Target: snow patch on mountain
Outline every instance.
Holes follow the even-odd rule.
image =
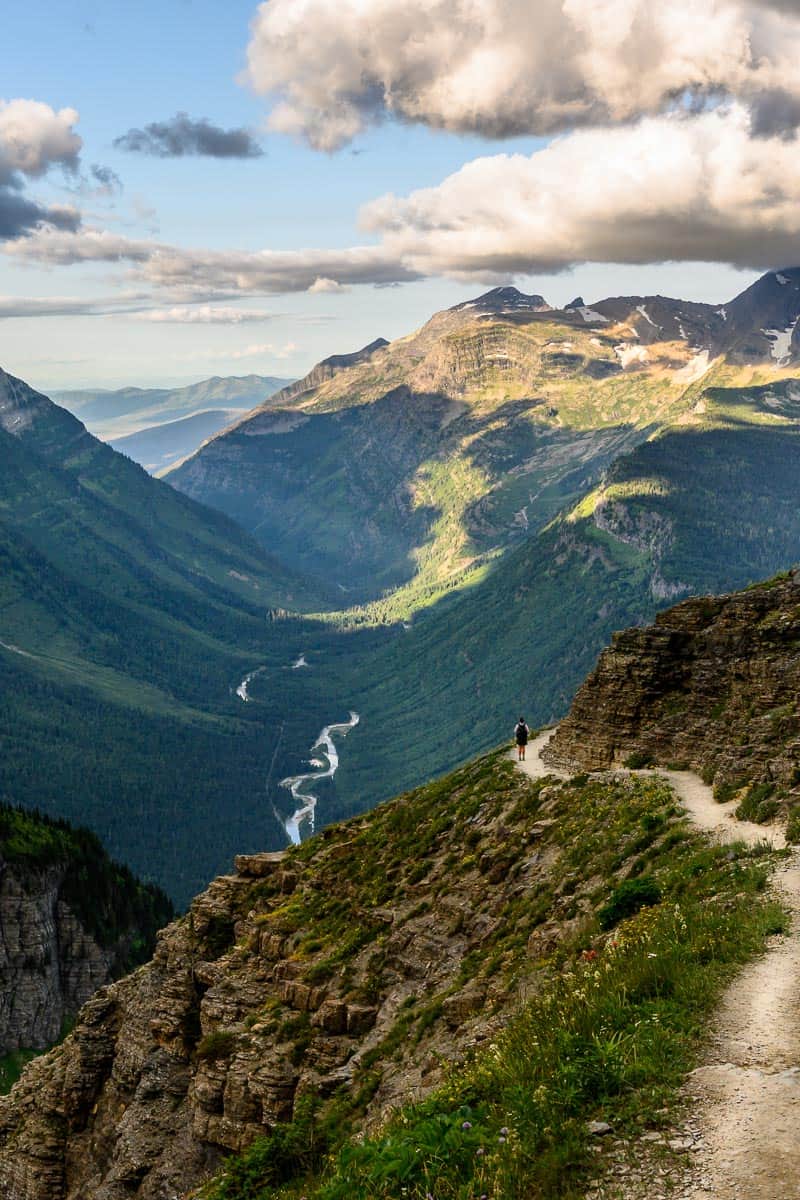
[[[586,306],[580,306],[575,309],[582,317],[585,323],[600,323],[607,324],[609,319],[602,314]]]
[[[647,348],[643,346],[626,343],[620,343],[613,348],[624,370],[634,364],[643,364],[647,362],[649,358]]]
[[[772,342],[771,353],[773,359],[781,366],[787,366],[792,359],[791,346],[794,333],[800,319],[799,317],[783,330],[775,329],[762,329],[763,334]]]

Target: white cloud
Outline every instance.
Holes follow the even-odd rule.
[[[533,155],[494,155],[476,159],[437,185],[402,197],[386,195],[363,208],[362,223],[378,243],[341,249],[252,252],[193,250],[92,229],[73,232],[45,229],[6,244],[6,252],[24,261],[55,265],[93,261],[129,262],[133,286],[149,286],[184,313],[189,302],[212,304],[248,294],[330,290],[357,284],[386,284],[433,276],[496,282],[510,276],[559,271],[583,262],[640,264],[675,260],[725,263],[744,268],[772,268],[800,262],[800,157],[794,144],[781,137],[753,137],[749,109],[732,104],[690,117],[656,116],[610,130],[585,129],[556,140]]]
[[[49,266],[63,266],[89,262],[130,262],[136,264],[134,276],[171,294],[180,294],[184,301],[194,298],[208,299],[210,293],[228,295],[307,291],[321,278],[339,281],[342,287],[347,284],[407,281],[418,277],[413,271],[398,262],[380,245],[367,245],[334,250],[263,251],[259,252],[191,250],[153,241],[134,239],[104,230],[87,228],[69,235],[57,230],[44,229],[6,243],[3,249],[6,254],[19,260]]]
[[[301,137],[321,150],[337,149],[370,125],[390,117],[434,127],[495,137],[519,134],[549,134],[581,126],[625,122],[664,110],[690,95],[695,103],[721,92],[748,100],[765,90],[780,89],[800,99],[800,14],[795,0],[667,0],[423,0],[269,0],[259,6],[252,24],[246,80],[275,101],[269,119],[270,128]]]
[[[0,179],[4,173],[18,172],[29,177],[40,177],[52,166],[57,164],[69,170],[76,170],[83,141],[73,128],[79,119],[76,109],[66,108],[56,111],[46,104],[29,99],[15,99],[10,101],[0,100]]]
[[[167,309],[154,309],[136,314],[135,320],[157,323],[202,324],[216,324],[235,325],[254,322],[263,322],[273,319],[273,314],[259,310],[245,310],[227,306],[213,306],[208,304],[199,306],[177,306]]]
[[[334,294],[347,292],[349,289],[336,280],[325,277],[318,277],[308,289],[309,293],[314,294]]]
[[[384,248],[405,265],[426,275],[495,279],[523,273],[557,271],[581,262],[647,263],[674,260],[723,262],[743,267],[766,268],[800,261],[800,156],[792,142],[751,137],[747,110],[736,105],[689,119],[656,117],[614,130],[584,130],[554,142],[534,155],[497,155],[473,161],[435,187],[415,192],[403,199],[388,195],[365,207],[361,217],[366,228],[382,235]]]
[[[72,128],[79,118],[75,109],[63,109],[57,112],[47,105],[33,100],[15,99],[10,101],[0,100],[0,240],[10,239],[47,226],[65,230],[76,230],[80,224],[80,214],[72,207],[42,205],[24,193],[26,180],[42,176],[55,164],[72,173],[77,171],[82,141]]]
[[[159,244],[133,239],[105,230],[94,228],[85,228],[75,232],[50,229],[41,229],[30,235],[7,242],[3,248],[5,253],[22,261],[34,262],[47,266],[65,266],[88,262],[118,262],[123,261],[146,262],[159,251]]]

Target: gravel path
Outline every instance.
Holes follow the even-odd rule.
[[[773,937],[764,956],[744,968],[729,987],[712,1022],[705,1063],[692,1073],[686,1086],[692,1108],[686,1137],[677,1137],[686,1156],[685,1169],[676,1173],[652,1166],[656,1176],[644,1169],[637,1179],[620,1180],[595,1195],[622,1198],[672,1196],[693,1200],[800,1200],[800,856],[796,850],[774,875],[773,892],[793,917],[789,935]],[[785,848],[783,831],[734,819],[735,804],[716,804],[711,789],[692,773],[662,770],[655,773],[667,778],[695,824],[722,842],[769,842],[777,849]],[[528,746],[527,761],[519,767],[534,779],[551,773],[538,755],[554,731],[548,730]]]

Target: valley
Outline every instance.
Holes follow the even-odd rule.
[[[91,437],[75,419],[5,375],[0,553],[4,556],[0,667],[6,682],[0,712],[8,752],[2,767],[2,794],[55,815],[89,821],[113,853],[164,885],[180,904],[243,849],[279,849],[308,827],[306,796],[313,795],[315,828],[364,810],[499,743],[520,711],[535,725],[558,720],[604,644],[617,628],[648,621],[665,602],[695,593],[744,586],[800,559],[796,474],[800,389],[791,338],[777,358],[770,330],[787,328],[800,310],[800,271],[767,275],[724,309],[655,297],[630,297],[555,308],[507,287],[432,317],[415,335],[324,361],[304,380],[282,389],[159,483]],[[318,731],[352,710],[361,718],[331,759],[307,781],[305,762]],[[36,728],[60,731],[45,743],[46,770],[31,772],[30,745]],[[88,719],[94,731],[90,758],[78,748]],[[148,765],[155,755],[164,766],[155,779]]]

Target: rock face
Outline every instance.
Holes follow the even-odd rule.
[[[730,596],[692,598],[659,615],[651,627],[629,629],[617,635],[575,697],[572,708],[542,756],[549,763],[576,769],[603,769],[632,758],[662,765],[679,762],[700,772],[719,789],[735,789],[753,781],[774,784],[779,793],[790,794],[800,780],[800,578],[795,573]]]
[[[531,785],[506,759],[479,760],[450,778],[325,833],[284,855],[246,855],[237,860],[237,874],[217,879],[182,919],[162,932],[152,961],[125,979],[104,988],[85,1006],[72,1034],[51,1053],[32,1062],[10,1095],[0,1101],[0,1195],[9,1200],[169,1200],[187,1194],[234,1152],[291,1115],[300,1096],[361,1096],[356,1111],[369,1121],[409,1097],[422,1096],[440,1081],[447,1063],[496,1032],[543,957],[592,905],[579,889],[559,890],[563,881],[556,821],[542,819],[529,804]]]
[[[59,896],[64,874],[63,866],[30,873],[0,862],[0,1055],[19,1049],[45,1049],[57,1039],[66,1021],[103,985],[110,982],[119,947],[102,948]]]

